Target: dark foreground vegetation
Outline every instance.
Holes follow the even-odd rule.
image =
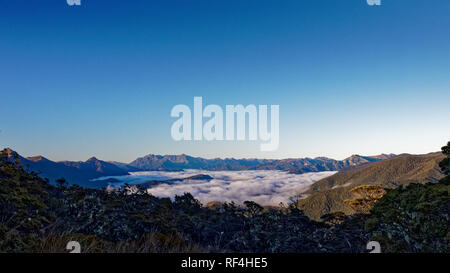
[[[173,200],[151,196],[142,191],[130,195],[126,189],[109,193],[104,190],[87,189],[76,186],[66,186],[63,179],[58,186],[52,185],[35,174],[25,172],[17,159],[16,163],[0,152],[0,252],[66,252],[66,243],[73,240],[80,242],[82,252],[293,252],[367,252],[366,243],[372,240],[380,241],[383,252],[450,252],[449,214],[450,210],[450,180],[448,176],[437,183],[413,184],[383,191],[378,191],[377,202],[363,198],[348,201],[359,206],[370,205],[370,210],[350,216],[340,213],[326,214],[321,221],[310,220],[305,214],[294,206],[274,208],[264,208],[253,202],[245,202],[244,208],[233,204],[217,204],[207,207],[203,206],[188,193]],[[448,174],[448,159],[440,166]],[[448,145],[442,149],[449,158]]]

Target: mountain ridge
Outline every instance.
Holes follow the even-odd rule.
[[[170,171],[182,169],[186,169],[221,170],[277,170],[288,171],[299,174],[301,173],[319,171],[336,171],[352,165],[383,160],[397,156],[393,154],[384,154],[373,156],[367,156],[353,155],[342,160],[337,160],[326,157],[306,158],[270,159],[243,158],[245,159],[226,158],[222,159],[221,158],[207,159],[199,157],[193,157],[185,154],[177,155],[159,155],[149,154],[139,158],[126,165],[145,171]]]
[[[10,161],[17,159],[23,166],[24,170],[37,173],[40,177],[48,179],[50,183],[55,184],[57,179],[64,178],[70,184],[75,184],[86,187],[106,187],[107,183],[100,181],[92,182],[90,180],[104,176],[121,175],[127,175],[128,173],[115,165],[98,159],[94,157],[89,158],[86,162],[80,161],[76,162],[70,161],[60,161],[58,162],[52,161],[40,155],[39,156],[23,157],[16,152],[9,148],[0,151],[1,154],[5,154]]]
[[[341,212],[348,214],[355,213],[352,209],[344,203],[345,199],[351,198],[349,190],[357,186],[364,185],[377,185],[386,188],[396,188],[400,186],[405,186],[414,183],[424,184],[430,182],[435,182],[444,177],[439,167],[439,162],[446,157],[439,152],[420,155],[403,154],[393,158],[381,161],[365,163],[348,167],[333,175],[316,182],[304,193],[307,197],[297,201],[298,208],[304,211],[310,218],[318,220],[323,215],[328,213]]]

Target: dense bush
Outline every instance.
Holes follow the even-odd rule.
[[[13,162],[0,154],[0,252],[64,252],[67,241],[75,240],[81,243],[83,252],[309,252],[365,252],[365,245],[369,240],[378,239],[385,251],[416,252],[428,251],[435,252],[448,252],[449,238],[449,183],[444,181],[436,184],[414,185],[389,191],[375,205],[370,214],[347,216],[339,213],[325,217],[323,222],[312,221],[294,206],[275,208],[264,208],[251,201],[245,202],[243,207],[228,203],[204,207],[188,193],[171,199],[154,197],[139,189],[130,194],[130,188],[111,192],[103,190],[86,189],[76,186],[67,187],[62,183],[56,187],[32,173],[25,172],[17,162]]]

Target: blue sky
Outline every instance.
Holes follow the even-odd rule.
[[[93,155],[102,159],[128,162],[146,154],[186,154],[208,157],[248,157],[273,158],[326,156],[341,159],[353,154],[406,153],[425,153],[439,150],[450,138],[449,118],[450,112],[450,0],[383,0],[381,7],[368,6],[364,0],[294,0],[290,1],[242,0],[207,0],[119,1],[83,0],[80,7],[68,6],[64,0],[42,1],[1,1],[0,15],[0,146],[12,148],[26,156],[40,154],[54,160],[84,160]],[[259,152],[259,142],[174,142],[170,135],[170,128],[175,119],[170,117],[170,109],[177,104],[193,105],[193,96],[202,96],[205,104],[269,104],[280,104],[280,147],[275,152]]]

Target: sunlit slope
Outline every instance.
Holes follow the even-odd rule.
[[[436,182],[443,177],[438,164],[445,156],[441,153],[431,153],[423,155],[412,155],[406,154],[387,160],[365,164],[345,169],[336,174],[314,183],[306,193],[310,195],[306,198],[298,201],[298,207],[303,210],[310,218],[318,219],[325,214],[340,211],[350,214],[355,213],[352,209],[346,205],[343,201],[352,196],[347,192],[354,187],[367,184],[378,185],[387,188],[394,188],[403,185],[407,185],[411,183],[419,183]]]

